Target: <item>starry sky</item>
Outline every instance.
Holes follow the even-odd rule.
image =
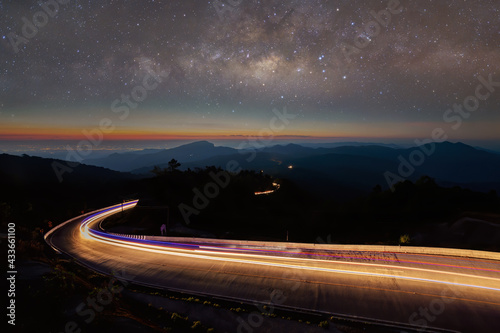
[[[434,128],[443,128],[451,141],[500,141],[500,86],[479,104],[478,109],[462,119],[460,124],[443,120],[446,111],[475,93],[480,77],[500,83],[500,2],[493,0],[478,1],[466,0],[377,1],[335,0],[221,0],[213,1],[191,0],[105,0],[101,1],[55,0],[34,1],[0,0],[0,140],[84,138],[84,131],[98,130],[104,121],[109,131],[102,135],[109,140],[194,138],[231,139],[266,132],[274,124],[272,134],[276,137],[294,139],[364,138],[377,141],[402,139],[430,138]],[[272,122],[277,112],[295,115],[284,122]]]

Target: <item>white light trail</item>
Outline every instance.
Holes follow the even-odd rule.
[[[381,273],[367,272],[350,270],[308,266],[299,264],[277,263],[266,261],[271,256],[229,252],[211,251],[204,249],[195,249],[191,250],[169,247],[166,245],[154,245],[141,243],[136,240],[125,240],[126,237],[116,236],[111,235],[107,236],[100,235],[89,227],[90,223],[97,222],[103,218],[122,210],[122,205],[118,205],[107,209],[101,213],[95,214],[85,219],[80,228],[83,237],[88,240],[96,241],[110,245],[123,247],[135,250],[193,258],[227,262],[295,269],[333,273],[396,279],[443,284],[454,286],[477,288],[500,292],[500,288],[486,286],[424,278]],[[369,266],[426,272],[436,274],[445,274],[449,276],[455,276],[494,281],[500,286],[500,279],[496,278],[472,275],[468,274],[433,270],[421,268],[368,263],[361,263],[341,261],[331,261],[319,259],[298,258],[290,257],[278,257],[274,256],[271,258],[281,260],[298,261],[306,263],[315,262],[319,262],[333,264],[345,264],[357,266]],[[123,209],[131,209],[137,204],[137,200],[123,207]],[[232,258],[214,257],[224,255],[232,256]],[[246,259],[234,258],[236,256],[250,258]]]

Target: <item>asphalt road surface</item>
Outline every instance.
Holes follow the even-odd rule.
[[[118,274],[135,283],[163,288],[264,303],[295,309],[304,309],[340,315],[367,318],[401,325],[401,332],[410,331],[410,327],[426,332],[444,330],[463,332],[500,332],[500,261],[457,257],[369,251],[339,251],[296,249],[292,243],[287,247],[244,247],[228,244],[203,244],[163,242],[130,238],[122,235],[113,235],[100,230],[100,222],[107,216],[135,206],[136,202],[129,202],[124,207],[116,206],[80,216],[52,229],[46,236],[46,241],[57,251],[68,254],[90,268],[109,275]],[[235,322],[235,331],[245,332],[245,328]]]

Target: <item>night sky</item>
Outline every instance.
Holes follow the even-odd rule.
[[[0,139],[62,139],[83,137],[82,131],[98,129],[102,120],[110,121],[114,129],[104,134],[106,139],[230,138],[257,134],[269,126],[277,110],[296,116],[273,132],[276,137],[308,139],[317,138],[419,139],[430,138],[434,128],[443,128],[452,141],[500,140],[500,83],[490,92],[484,86],[480,93],[489,97],[479,101],[478,109],[455,121],[444,121],[446,111],[474,94],[481,75],[487,81],[500,82],[500,1],[443,0],[402,1],[330,1],[326,0],[268,1],[237,0],[205,1],[197,0],[91,1],[63,0],[55,7],[55,0],[47,1],[45,12],[37,1],[0,1]]]

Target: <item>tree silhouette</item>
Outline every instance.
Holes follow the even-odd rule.
[[[172,172],[176,171],[181,165],[177,160],[173,159],[171,159],[168,163],[168,170]]]
[[[164,170],[160,168],[161,167],[155,165],[152,171],[151,172],[155,174],[157,177],[162,175],[164,172]]]

